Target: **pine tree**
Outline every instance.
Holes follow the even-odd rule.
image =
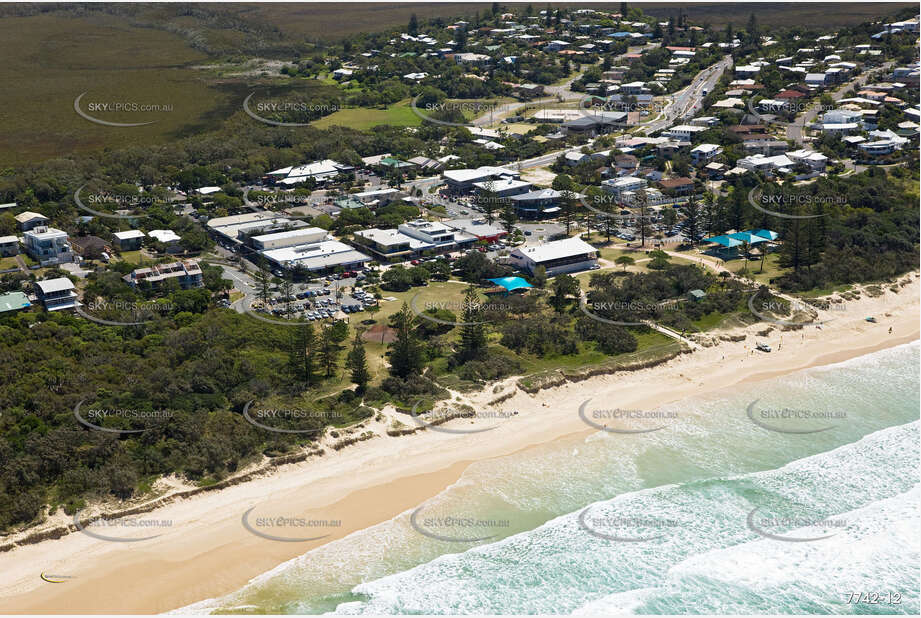
[[[414,374],[421,372],[423,365],[422,350],[417,338],[415,330],[415,316],[404,301],[402,308],[394,317],[396,329],[396,339],[390,346],[391,353],[390,358],[391,367],[390,372],[395,376],[405,379]]]
[[[317,338],[312,324],[307,323],[291,329],[291,335],[289,355],[289,364],[296,379],[302,382],[308,387],[313,383],[315,376]]]
[[[370,380],[370,372],[368,366],[366,352],[360,334],[357,331],[352,343],[352,347],[347,356],[346,362],[346,366],[351,372],[351,380],[356,386],[356,392],[360,395],[364,393]]]
[[[457,357],[460,362],[464,362],[481,358],[486,355],[487,344],[485,324],[480,323],[482,309],[474,286],[469,286],[466,291],[463,307],[461,320],[464,324],[461,328],[461,339]]]
[[[327,379],[335,375],[337,365],[341,346],[336,342],[336,338],[331,327],[322,328],[318,349],[318,358],[319,364],[324,370]]]
[[[415,13],[413,13],[410,18],[407,30],[410,35],[415,36],[418,32],[418,21],[417,17]]]
[[[681,210],[685,217],[685,224],[681,234],[693,245],[696,245],[701,226],[701,210],[699,205],[695,199],[691,198],[687,203],[682,206]]]

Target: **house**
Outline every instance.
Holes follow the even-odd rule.
[[[709,127],[692,125],[677,125],[670,128],[662,133],[663,136],[686,141],[691,141],[694,135],[707,131]]]
[[[290,166],[269,172],[268,177],[274,182],[288,186],[294,185],[312,180],[318,183],[325,182],[334,178],[341,173],[352,171],[354,167],[329,159],[298,166]]]
[[[113,241],[116,247],[121,251],[131,251],[140,249],[142,243],[145,236],[144,232],[140,230],[127,230],[129,231],[115,232],[113,235]]]
[[[201,267],[196,263],[189,261],[178,261],[172,263],[156,265],[148,268],[138,268],[123,277],[126,282],[134,288],[143,283],[148,284],[155,288],[159,287],[166,281],[175,280],[182,289],[201,287],[203,283]]]
[[[47,311],[54,311],[66,309],[73,309],[80,305],[78,301],[73,282],[68,277],[59,277],[35,282],[34,287],[35,293],[38,299]]]
[[[444,164],[437,160],[422,156],[419,156],[408,159],[408,163],[415,165],[422,170],[436,172],[441,170],[444,168]]]
[[[91,235],[72,238],[70,241],[74,251],[85,259],[97,259],[104,256],[102,254],[110,254],[112,250],[107,241],[99,237]]]
[[[554,276],[560,274],[590,269],[597,264],[598,251],[579,237],[572,237],[561,240],[553,241],[541,245],[529,247],[525,246],[517,248],[510,253],[510,262],[515,266],[532,274],[540,267],[544,268],[547,276]]]
[[[351,197],[360,201],[365,207],[374,208],[387,205],[393,201],[401,199],[406,195],[395,188],[382,188],[380,189],[374,189],[362,192],[351,194]]]
[[[789,172],[794,165],[793,161],[783,154],[774,156],[766,156],[757,154],[737,160],[737,165],[745,170],[768,172],[779,171],[783,173]]]
[[[0,257],[7,257],[14,256],[19,254],[19,239],[15,236],[2,236],[0,239]]]
[[[453,56],[456,64],[460,64],[481,67],[487,67],[491,61],[490,56],[473,53],[458,53]]]
[[[746,153],[751,154],[761,154],[767,156],[773,156],[785,153],[789,147],[788,143],[784,141],[773,139],[768,136],[760,137],[754,137],[743,140],[743,147]]]
[[[26,211],[15,216],[21,231],[27,231],[40,226],[47,226],[50,221],[48,218],[38,213]]]
[[[165,229],[158,229],[156,230],[152,230],[147,234],[156,241],[161,243],[168,247],[175,247],[181,239],[176,233],[171,230]]]
[[[721,179],[728,170],[729,169],[727,165],[721,163],[711,162],[703,167],[703,172],[709,180],[716,180]]]
[[[49,266],[73,262],[74,256],[67,234],[59,229],[49,227],[39,226],[25,232],[23,239],[24,250],[31,258],[39,262],[41,266]]]
[[[708,162],[723,152],[723,148],[716,144],[703,143],[691,149],[690,153],[692,161],[695,165],[699,165]]]
[[[816,88],[820,88],[825,86],[826,82],[826,77],[825,73],[807,73],[804,79],[805,83],[809,86]]]
[[[694,182],[692,179],[685,177],[679,177],[670,179],[662,180],[657,183],[660,188],[666,193],[674,195],[687,195],[693,193],[694,189]]]
[[[827,166],[828,158],[823,154],[807,149],[800,149],[795,151],[787,152],[786,155],[792,162],[805,165],[816,171],[825,171]]]

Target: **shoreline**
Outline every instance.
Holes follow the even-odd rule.
[[[254,578],[325,543],[392,518],[420,504],[457,481],[471,462],[508,455],[574,435],[595,433],[577,417],[578,404],[587,399],[617,401],[619,405],[649,409],[680,400],[721,391],[736,384],[763,381],[813,367],[834,364],[919,339],[918,277],[912,272],[910,283],[897,292],[853,301],[854,310],[822,327],[754,335],[764,324],[748,327],[746,341],[720,343],[645,369],[598,376],[549,388],[532,395],[515,387],[516,377],[499,382],[503,390],[485,389],[469,396],[467,403],[484,409],[499,396],[502,408],[520,413],[496,425],[494,431],[463,435],[427,431],[401,437],[366,440],[351,448],[279,467],[259,478],[188,498],[179,498],[144,515],[143,519],[164,519],[172,523],[157,540],[114,543],[76,534],[16,547],[0,556],[0,611],[8,613],[156,613],[169,611],[237,591]],[[328,535],[319,540],[296,543],[269,541],[248,532],[241,523],[242,514],[255,506],[254,514],[296,516],[342,522],[339,526],[300,536]],[[770,342],[776,351],[766,355],[751,350],[755,340]],[[42,572],[75,578],[53,585],[39,579]],[[864,322],[868,315],[877,316],[878,324]],[[455,428],[468,421],[455,420],[446,426]],[[111,535],[133,536],[118,530]]]

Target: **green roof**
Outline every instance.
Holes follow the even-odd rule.
[[[18,310],[30,307],[31,305],[26,295],[21,292],[13,292],[1,295],[0,296],[0,313]]]

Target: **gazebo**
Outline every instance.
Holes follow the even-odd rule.
[[[488,279],[490,282],[495,283],[498,287],[494,290],[499,293],[499,288],[504,289],[503,295],[507,296],[508,294],[517,290],[524,290],[534,287],[521,277],[513,276],[508,276],[506,277]],[[485,293],[493,293],[493,290],[489,290]]]

